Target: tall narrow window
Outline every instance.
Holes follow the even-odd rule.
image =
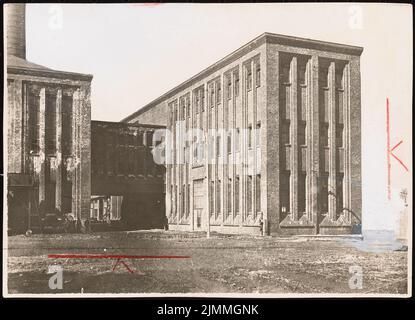
[[[320,178],[320,191],[319,195],[320,205],[320,211],[323,213],[327,213],[328,211],[328,175],[322,175]]]
[[[235,193],[234,191],[235,199],[235,212],[238,213],[239,213],[239,192],[240,194],[239,185],[240,180],[239,176],[236,176],[235,183]]]
[[[234,94],[236,98],[239,94],[240,81],[239,80],[239,72],[235,72],[234,75]]]
[[[261,210],[261,175],[257,175],[256,184],[256,208],[257,212],[260,212]]]
[[[214,205],[214,196],[215,198],[214,189],[214,181],[211,181],[210,184],[209,201],[210,205],[210,215],[212,216],[215,210]]]
[[[51,166],[50,159],[46,161],[45,170],[45,201],[45,207],[48,212],[53,212],[55,208],[56,194],[55,190],[56,186],[56,180],[55,180],[51,171]]]
[[[186,109],[187,113],[186,114],[189,119],[190,115],[190,95],[189,93],[186,97]]]
[[[221,103],[221,98],[222,92],[221,87],[221,83],[222,82],[218,81],[216,83],[216,103],[219,104]]]
[[[287,214],[289,212],[290,208],[290,173],[289,171],[285,171],[281,173],[281,180],[280,182],[281,186],[280,190],[281,204],[281,211],[283,214]]]
[[[232,80],[230,74],[227,78],[227,98],[230,99],[231,99],[232,95]]]
[[[212,108],[214,105],[214,101],[215,93],[213,83],[210,87],[209,103],[209,104]]]
[[[201,111],[204,112],[205,98],[205,91],[203,86],[200,90],[200,101]]]
[[[216,214],[218,215],[221,211],[221,180],[219,180],[217,181],[216,190]]]
[[[252,125],[249,125],[248,128],[248,148],[252,148]]]
[[[246,82],[247,90],[251,90],[252,88],[252,70],[250,65],[248,66],[247,67],[247,77]]]
[[[256,145],[259,149],[260,146],[261,138],[261,123],[257,123],[256,130]]]
[[[227,137],[227,150],[228,154],[231,154],[232,152],[232,136],[230,131],[229,130]]]
[[[199,90],[195,90],[194,93],[194,97],[195,101],[194,106],[195,114],[198,114],[199,113],[200,99],[200,95]]]
[[[73,104],[72,96],[67,95],[63,95],[62,98],[62,151],[64,155],[68,155],[72,153],[72,102]]]
[[[229,216],[232,210],[232,179],[230,178],[228,179],[227,192],[227,209],[228,215],[226,216]]]
[[[220,157],[221,155],[221,137],[219,134],[216,138],[216,153],[217,157]]]
[[[40,148],[39,129],[40,124],[39,121],[40,104],[39,95],[33,92],[29,92],[28,100],[28,104],[29,120],[28,118],[29,131],[30,151],[33,153],[38,153]]]
[[[234,141],[235,139],[235,152],[239,152],[240,148],[240,129],[238,128],[236,128],[235,136]]]
[[[153,132],[151,131],[147,131],[146,134],[146,146],[148,147],[152,147],[153,145]]]
[[[186,215],[186,212],[187,210],[185,206],[186,206],[186,189],[186,185],[184,185],[182,186],[181,195],[181,207],[182,205],[181,211],[181,215],[182,217]]]
[[[72,182],[70,179],[69,173],[64,165],[63,167],[62,165],[62,183],[61,204],[61,212],[64,213],[70,213],[72,210],[72,198],[73,200],[72,193]]]
[[[259,87],[261,86],[261,72],[260,65],[258,62],[256,65],[256,86]]]
[[[248,176],[247,183],[247,209],[248,213],[252,213],[252,176]]]
[[[306,174],[299,174],[298,181],[298,210],[300,214],[305,213],[306,211]]]
[[[55,154],[56,150],[56,94],[46,93],[45,110],[45,138],[46,152],[49,154]]]
[[[186,201],[186,218],[188,218],[190,214],[190,184],[187,184]]]

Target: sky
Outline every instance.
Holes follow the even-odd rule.
[[[360,46],[365,47],[361,57],[362,95],[362,159],[363,225],[365,229],[387,229],[396,230],[399,213],[404,205],[398,194],[404,188],[408,188],[410,207],[412,202],[412,102],[412,9],[410,5],[396,4],[163,4],[159,5],[129,4],[28,4],[26,11],[27,60],[55,69],[92,74],[93,78],[91,99],[93,120],[118,121],[248,42],[264,32],[269,32]],[[387,198],[386,123],[386,97],[390,100],[391,145],[404,141],[393,153],[408,167],[409,173],[395,159],[391,160],[391,175],[392,199]]]

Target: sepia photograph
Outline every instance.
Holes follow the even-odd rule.
[[[412,297],[412,144],[413,28],[412,5],[380,3],[129,3],[117,4],[3,3],[4,82],[3,119],[3,297],[86,297],[238,297],[242,298],[353,297]],[[208,314],[256,314],[253,306],[175,310],[167,304],[157,314],[189,316],[193,311]]]

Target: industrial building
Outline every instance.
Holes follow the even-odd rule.
[[[280,234],[348,234],[354,232],[361,223],[361,133],[360,58],[363,48],[359,47],[267,33],[255,39],[124,119],[125,123],[147,123],[167,126],[166,147],[168,157],[166,176],[166,212],[170,229],[215,231],[229,233]],[[201,130],[196,135],[194,129]]]
[[[26,61],[25,26],[25,4],[10,4],[6,6],[7,12],[7,143],[7,172],[8,228],[18,232],[24,232],[29,229],[39,231],[48,215],[59,215],[70,214],[77,221],[80,229],[84,228],[84,222],[89,218],[90,210],[90,116],[91,112],[90,99],[91,75],[55,70]]]

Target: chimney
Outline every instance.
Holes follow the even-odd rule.
[[[23,59],[26,59],[26,52],[25,19],[25,4],[17,3],[12,4],[6,4],[7,16],[6,14],[7,24],[7,54],[16,56]]]

